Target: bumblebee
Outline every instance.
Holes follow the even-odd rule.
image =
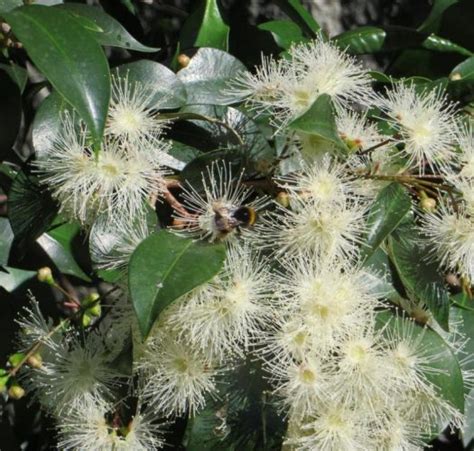
[[[216,229],[222,234],[227,234],[240,227],[248,227],[253,225],[257,218],[256,210],[248,206],[242,206],[234,208],[228,208],[221,206],[216,206],[213,208],[214,214],[214,224]]]

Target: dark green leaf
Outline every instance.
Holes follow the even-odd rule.
[[[307,40],[302,34],[301,30],[294,22],[286,20],[273,20],[259,25],[258,28],[262,30],[271,32],[273,37],[276,41],[277,45],[284,49],[289,49],[291,45],[297,43],[307,41]]]
[[[4,288],[6,291],[11,292],[18,288],[21,285],[36,275],[36,271],[31,271],[15,268],[5,266],[1,272],[0,270],[0,287]]]
[[[367,233],[361,248],[361,257],[363,260],[368,259],[390,233],[396,228],[411,209],[411,200],[404,187],[397,183],[392,183],[383,189],[378,195],[368,214],[367,223]]]
[[[77,238],[80,232],[80,227],[76,224],[65,224],[55,228],[49,232],[42,235],[37,241],[53,262],[61,273],[68,274],[89,282],[91,280],[76,262],[74,255],[73,241]]]
[[[61,114],[67,109],[67,105],[64,99],[57,93],[53,92],[42,102],[36,113],[32,130],[32,140],[35,151],[39,156],[50,149],[57,138],[61,129]]]
[[[4,70],[17,85],[21,93],[23,93],[28,77],[27,71],[22,67],[12,63],[8,64],[0,63],[0,69]]]
[[[23,0],[1,0],[0,3],[0,13],[5,13],[11,10],[23,5]]]
[[[194,44],[195,47],[212,47],[226,51],[228,50],[229,27],[224,22],[221,16],[217,0],[205,0],[204,5],[204,9],[200,28]]]
[[[160,313],[172,302],[187,292],[211,279],[219,271],[223,264],[225,256],[225,248],[223,244],[212,245],[180,237],[166,231],[160,231],[145,239],[136,249],[131,258],[129,266],[129,290],[143,338],[147,336]]]
[[[0,72],[0,90],[1,94],[0,111],[0,134],[1,138],[0,143],[0,160],[3,160],[7,156],[15,142],[20,128],[22,115],[21,98],[20,90],[14,81],[4,72]]]
[[[434,32],[438,30],[440,20],[445,10],[449,8],[452,5],[458,2],[460,0],[434,0],[432,9],[429,15],[425,20],[421,26],[419,27],[419,31],[428,32]]]
[[[175,109],[183,106],[186,102],[187,96],[185,87],[176,74],[165,66],[153,61],[141,60],[136,62],[122,65],[115,69],[115,72],[124,77],[128,76],[128,81],[141,83],[144,87],[152,87],[154,95],[150,98],[149,108],[165,109]]]
[[[83,29],[69,13],[58,8],[52,8],[35,5],[28,5],[7,13],[6,18],[16,36],[22,43],[33,61],[60,94],[77,110],[88,126],[96,143],[100,142],[104,129],[110,94],[110,81],[108,64],[102,49],[90,33]]]
[[[332,142],[340,146],[344,146],[337,131],[335,120],[335,113],[333,104],[330,96],[326,94],[321,94],[308,110],[289,124],[290,129],[312,135],[316,135]]]
[[[231,55],[220,50],[209,48],[201,48],[191,59],[187,67],[179,71],[177,75],[184,84],[186,88],[188,99],[187,104],[212,104],[223,105],[233,103],[240,99],[233,98],[229,96],[224,96],[223,90],[228,88],[228,82],[239,73],[246,70],[245,66],[241,62]]]
[[[6,265],[8,262],[10,250],[14,236],[13,232],[8,219],[2,217],[0,220],[0,265]]]
[[[459,363],[457,359],[446,342],[435,332],[428,328],[421,326],[409,319],[401,317],[394,318],[392,314],[388,312],[383,312],[378,315],[377,320],[381,327],[385,326],[389,329],[392,327],[395,337],[402,326],[401,323],[406,323],[406,327],[413,330],[411,337],[415,343],[420,336],[419,349],[423,349],[423,355],[430,359],[430,370],[426,371],[425,376],[434,386],[442,397],[461,412],[464,412],[464,387],[462,375]],[[432,425],[443,429],[447,425]]]
[[[8,210],[10,223],[17,242],[23,247],[35,240],[47,230],[56,216],[57,212],[57,206],[45,188],[40,185],[37,178],[24,172],[19,172],[13,181],[8,197]]]
[[[159,48],[150,47],[143,45],[132,36],[128,32],[119,22],[99,8],[89,6],[76,3],[68,3],[60,6],[60,8],[66,10],[76,17],[88,19],[95,27],[95,29],[87,28],[93,35],[101,45],[117,47],[143,52],[157,52]]]
[[[402,232],[393,235],[389,240],[390,246],[390,256],[394,264],[402,282],[408,292],[428,307],[436,320],[444,329],[448,330],[449,312],[449,294],[447,290],[444,286],[443,280],[438,270],[438,266],[437,262],[428,259],[429,251],[423,242],[413,225]]]
[[[364,265],[368,270],[367,278],[368,277],[372,278],[374,283],[373,292],[376,296],[382,296],[388,299],[393,303],[397,305],[401,305],[402,298],[393,285],[392,275],[388,256],[386,252],[379,247],[372,254],[364,263]]]
[[[450,79],[457,81],[460,80],[469,80],[474,81],[474,56],[472,56],[467,59],[453,68],[450,75]]]
[[[291,19],[310,37],[316,37],[321,30],[321,28],[317,22],[305,8],[302,4],[300,0],[275,0],[275,2],[285,13]]]
[[[394,51],[403,49],[421,47],[433,51],[458,53],[462,55],[468,56],[473,54],[469,50],[454,43],[448,40],[432,34],[428,35],[413,29],[402,27],[388,27],[384,28],[369,26],[364,26],[343,33],[333,38],[336,43],[343,49],[353,54],[361,54]]]

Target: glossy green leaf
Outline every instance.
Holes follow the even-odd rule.
[[[187,104],[206,104],[227,105],[236,102],[238,99],[229,95],[224,91],[229,89],[228,83],[232,79],[240,72],[246,71],[245,67],[241,62],[231,55],[223,51],[211,48],[201,48],[191,59],[188,65],[177,73],[178,77],[184,83],[187,93]]]
[[[38,243],[48,255],[60,272],[66,274],[76,277],[89,282],[91,279],[81,268],[75,260],[73,242],[77,239],[80,232],[80,227],[76,224],[69,223],[55,228],[49,232],[44,234],[36,240]]]
[[[284,49],[288,49],[294,44],[306,41],[308,40],[303,36],[301,29],[294,22],[287,20],[275,20],[267,22],[258,25],[258,29],[271,32],[274,39],[278,46]]]
[[[437,262],[427,258],[429,252],[416,230],[414,226],[408,227],[404,231],[394,235],[389,239],[390,247],[390,257],[395,266],[397,271],[404,286],[414,297],[425,304],[429,309],[438,323],[445,329],[448,330],[449,312],[449,295],[439,271]]]
[[[44,99],[37,111],[33,122],[32,133],[32,142],[37,155],[41,157],[41,155],[51,149],[51,148],[58,136],[61,129],[61,115],[67,108],[67,103],[57,92],[53,92],[45,99]]]
[[[19,243],[20,247],[24,247],[44,233],[49,228],[57,214],[57,207],[46,189],[39,184],[37,177],[28,174],[24,172],[19,172],[13,181],[8,196],[8,206],[9,218],[12,229],[15,236],[15,240]]]
[[[405,188],[401,185],[397,183],[392,183],[384,188],[378,195],[368,214],[366,230],[367,232],[361,248],[361,259],[368,259],[390,233],[399,225],[411,208],[411,200]]]
[[[103,132],[108,108],[110,93],[110,81],[108,64],[102,49],[91,34],[83,29],[71,15],[62,9],[35,5],[28,5],[7,13],[6,18],[17,38],[21,41],[32,60],[60,94],[77,110],[88,126],[95,141],[100,142]]]
[[[8,262],[10,250],[14,236],[13,232],[10,225],[9,220],[6,218],[0,217],[0,265],[6,265]]]
[[[4,288],[6,291],[11,292],[13,291],[32,278],[36,276],[36,272],[32,271],[15,268],[4,266],[2,270],[0,270],[0,287]]]
[[[5,13],[18,7],[24,5],[23,0],[1,0],[0,3],[0,13]]]
[[[471,389],[469,396],[466,397],[465,414],[465,420],[464,427],[462,433],[463,443],[466,449],[469,449],[468,446],[474,438],[474,389]]]
[[[7,73],[2,71],[0,74],[0,90],[1,94],[0,111],[0,160],[3,160],[10,152],[15,142],[20,129],[22,114],[21,93],[19,88],[15,82],[10,77]]]
[[[424,32],[434,32],[438,30],[440,21],[444,12],[452,5],[457,3],[460,0],[434,0],[432,8],[429,15],[418,29]]]
[[[165,66],[156,62],[147,60],[138,61],[122,65],[116,68],[114,72],[124,77],[128,77],[129,82],[137,82],[146,87],[153,89],[153,95],[149,101],[149,107],[159,109],[174,109],[179,108],[185,104],[187,99],[186,88],[176,74]]]
[[[474,81],[474,56],[471,56],[453,68],[450,75],[450,79],[456,81],[465,80]]]
[[[364,261],[364,267],[367,268],[367,278],[372,279],[373,284],[368,284],[373,287],[373,294],[378,297],[382,297],[388,299],[393,303],[397,305],[401,305],[402,298],[393,285],[393,279],[388,255],[383,249],[379,247],[371,254],[371,256]]]
[[[335,110],[330,96],[326,94],[321,94],[308,110],[289,124],[289,128],[296,131],[318,136],[330,141],[338,145],[343,145],[338,133],[335,121]]]
[[[202,17],[202,21],[194,45],[197,47],[212,47],[226,51],[228,50],[229,29],[228,25],[224,22],[219,11],[218,0],[204,0],[204,9]]]
[[[423,350],[424,358],[429,359],[429,364],[430,370],[425,372],[425,376],[433,385],[437,390],[438,394],[461,412],[464,412],[464,386],[462,374],[458,360],[447,343],[434,331],[428,328],[420,326],[415,322],[409,319],[401,317],[395,317],[389,312],[383,312],[378,315],[377,322],[381,327],[386,327],[393,330],[394,335],[397,336],[397,330],[400,331],[404,324],[406,328],[413,331],[410,335],[417,344],[420,339],[420,344],[416,347]],[[433,425],[433,427],[445,428],[446,424],[441,425]]]
[[[129,269],[129,287],[131,298],[137,317],[142,336],[146,337],[155,321],[163,310],[176,299],[198,286],[209,280],[219,271],[223,264],[225,256],[225,247],[221,244],[214,245],[183,238],[166,231],[160,231],[149,236],[137,247],[130,260]]]
[[[0,63],[0,69],[5,71],[15,83],[18,87],[21,93],[23,93],[25,87],[27,82],[28,76],[27,71],[22,67],[12,63],[8,64]]]
[[[309,36],[315,38],[321,30],[321,28],[317,22],[302,4],[300,0],[275,0],[275,2],[291,20],[292,20]]]
[[[366,54],[375,53],[383,51],[394,51],[403,49],[420,47],[428,50],[442,52],[452,52],[467,56],[473,55],[469,50],[448,40],[433,34],[427,35],[414,29],[402,27],[390,27],[384,28],[369,26],[364,26],[342,33],[332,39],[343,49],[353,54]]]
[[[101,45],[116,47],[143,52],[156,52],[160,49],[146,46],[137,41],[119,22],[99,8],[76,3],[68,3],[60,6],[60,8],[66,10],[74,16],[80,19],[86,19],[92,23],[96,28],[86,27],[93,35]],[[88,25],[83,23],[83,25]]]

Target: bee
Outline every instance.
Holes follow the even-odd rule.
[[[256,210],[254,208],[247,206],[242,206],[229,208],[221,205],[216,205],[213,207],[214,215],[214,225],[217,231],[224,235],[225,235],[241,227],[247,227],[251,226],[256,222],[257,216]]]

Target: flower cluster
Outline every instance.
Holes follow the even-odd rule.
[[[90,314],[101,318],[77,325],[84,316],[74,315],[55,327],[45,319],[35,301],[18,321],[21,331],[17,345],[24,351],[41,348],[41,363],[20,374],[43,408],[57,420],[60,449],[153,450],[164,446],[163,429],[177,417],[198,415],[210,400],[225,398],[227,409],[231,395],[222,396],[224,379],[234,377],[236,368],[259,361],[272,403],[288,424],[282,441],[292,450],[421,450],[441,427],[463,427],[463,412],[439,385],[446,377],[445,358],[458,358],[466,383],[474,381],[466,349],[467,338],[454,320],[449,333],[414,293],[418,280],[397,299],[397,315],[388,310],[388,270],[365,259],[377,249],[368,249],[384,233],[377,244],[383,257],[392,250],[382,241],[391,233],[412,225],[429,260],[460,276],[467,291],[474,276],[474,136],[472,126],[462,126],[458,109],[440,90],[429,90],[401,79],[383,92],[374,92],[368,71],[335,45],[319,36],[313,41],[292,46],[284,59],[265,58],[255,72],[238,73],[225,90],[244,101],[248,113],[272,128],[271,140],[282,144],[270,173],[252,179],[246,168],[236,172],[228,162],[214,161],[198,177],[191,178],[168,189],[165,166],[170,166],[169,145],[163,137],[164,124],[152,88],[115,75],[103,144],[97,150],[85,125],[74,114],[64,113],[61,130],[49,149],[38,155],[36,165],[43,184],[49,187],[63,215],[87,227],[92,260],[99,270],[117,270],[122,290],[112,304]],[[136,247],[154,232],[148,216],[158,197],[173,211],[160,225],[176,235],[226,247],[225,261],[215,276],[174,300],[161,313],[144,341],[126,290],[128,263]],[[290,123],[308,112],[322,95],[334,105],[333,138],[292,128]],[[400,213],[396,207],[385,210],[377,203],[391,182],[398,182],[408,207],[388,225],[383,222]],[[117,370],[117,363],[125,349],[133,355],[128,374]],[[83,303],[78,313],[93,308]]]

